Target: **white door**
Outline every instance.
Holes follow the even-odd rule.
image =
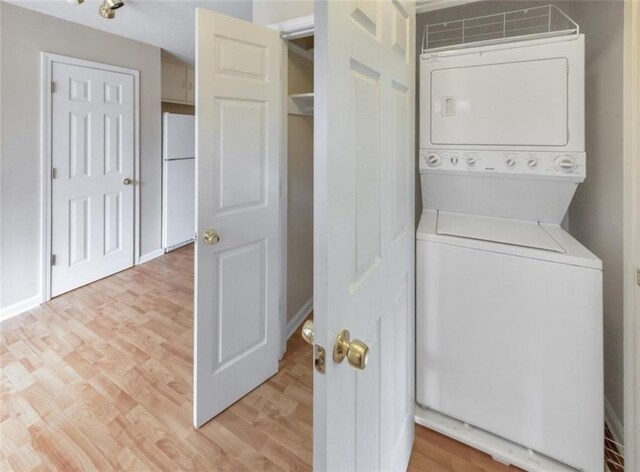
[[[51,212],[52,224],[51,247],[53,256],[51,272],[51,295],[55,296],[132,266],[134,257],[134,187],[132,182],[134,165],[134,76],[94,68],[53,62],[52,77],[55,87],[52,97],[52,203]]]
[[[198,8],[196,61],[197,83],[196,165],[197,227],[195,299],[195,375],[194,424],[200,426],[277,372],[279,349],[280,240],[279,229],[281,114],[280,64],[281,41],[276,31]],[[215,230],[220,237],[216,245],[217,236],[205,237],[207,230]]]
[[[314,300],[315,342],[326,349],[326,373],[314,372],[314,470],[406,471],[413,441],[414,413],[414,122],[415,1],[321,1],[315,5],[315,96]],[[342,328],[350,331],[351,339],[358,338],[369,346],[368,364],[363,371],[352,367],[346,359],[339,364],[332,358],[336,336]]]

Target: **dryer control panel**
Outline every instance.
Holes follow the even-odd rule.
[[[419,166],[420,172],[444,172],[448,173],[469,172],[502,174],[527,177],[558,178],[567,178],[580,181],[584,180],[586,174],[585,153],[543,152],[524,152],[502,151],[437,150],[421,149]]]

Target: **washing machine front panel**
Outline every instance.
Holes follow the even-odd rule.
[[[587,470],[600,470],[602,465],[603,384],[602,369],[602,278],[600,270],[426,241],[417,241],[417,402],[423,405],[503,437],[573,466]]]

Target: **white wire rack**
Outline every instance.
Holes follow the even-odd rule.
[[[610,472],[624,472],[625,468],[624,463],[624,446],[612,438],[610,431],[606,428],[605,435],[605,464]]]
[[[579,25],[561,10],[552,4],[547,6],[535,7],[502,13],[440,23],[425,26],[422,45],[422,54],[454,49],[499,43],[566,35],[579,35]]]

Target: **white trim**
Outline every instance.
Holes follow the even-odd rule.
[[[605,422],[609,429],[612,435],[614,440],[618,443],[624,445],[624,429],[622,424],[620,420],[617,416],[611,405],[605,397],[605,403],[604,407],[605,415]]]
[[[164,250],[162,249],[158,249],[156,250],[141,256],[138,261],[137,265],[143,264],[152,260],[165,254]],[[185,243],[188,244],[190,243]]]
[[[432,11],[439,10],[456,6],[472,3],[479,0],[416,0],[416,14],[419,14]]]
[[[415,423],[438,432],[488,454],[499,463],[514,465],[530,472],[574,472],[577,470],[541,454],[533,452],[533,457],[528,448],[483,430],[476,428],[433,410],[416,405]]]
[[[280,281],[281,285],[280,294],[280,322],[281,326],[280,335],[280,358],[282,359],[286,351],[287,339],[287,319],[288,307],[287,303],[288,263],[288,204],[287,200],[288,196],[288,115],[287,111],[288,99],[288,49],[285,44],[288,41],[282,41],[281,56],[281,92],[282,98],[281,105],[282,109],[281,118],[282,119],[280,173],[280,216],[281,266],[280,271],[281,277]]]
[[[37,295],[21,301],[9,306],[5,307],[0,310],[0,322],[1,322],[30,310],[39,306],[41,301],[41,297],[39,294]]]
[[[131,69],[45,52],[41,52],[41,59],[41,146],[41,219],[42,223],[41,242],[42,259],[41,264],[41,283],[39,299],[40,303],[45,303],[51,299],[51,235],[52,228],[51,215],[51,168],[52,164],[51,147],[51,88],[53,63],[59,63],[97,69],[131,75],[134,81],[134,173],[133,177],[134,185],[134,254],[132,262],[132,267],[140,262],[140,187],[139,183],[140,167],[140,74],[138,70]]]
[[[625,0],[624,5],[624,104],[623,211],[624,233],[623,261],[624,325],[624,419],[625,469],[631,471],[640,470],[640,361],[640,289],[636,284],[636,271],[640,266],[640,140],[638,132],[640,124],[640,5],[637,1]]]
[[[302,17],[296,18],[278,23],[271,24],[267,27],[280,31],[283,39],[293,39],[310,36],[314,34],[314,14]]]
[[[289,339],[296,332],[299,327],[308,317],[313,311],[313,296],[302,306],[292,319],[288,321],[286,329],[287,334],[286,338]]]
[[[288,336],[287,309],[287,265],[288,253],[287,248],[288,230],[288,207],[287,203],[288,193],[287,181],[288,177],[288,100],[288,53],[287,40],[314,35],[314,16],[310,15],[270,25],[269,28],[280,31],[283,42],[281,54],[282,100],[282,129],[280,185],[281,190],[280,194],[281,202],[280,210],[281,214],[280,220],[281,226],[280,232],[281,238],[281,293],[280,297],[281,325],[281,360],[286,350]]]

